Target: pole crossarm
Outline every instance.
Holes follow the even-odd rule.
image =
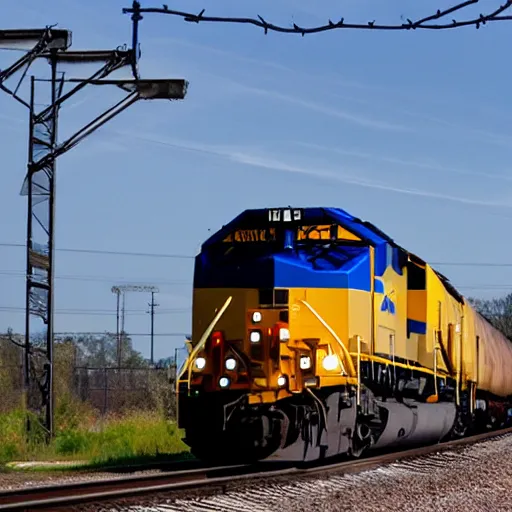
[[[56,100],[59,106],[64,102],[82,89],[100,79],[107,76],[113,72],[131,63],[133,56],[132,50],[124,51],[115,50],[106,52],[91,52],[97,56],[91,60],[81,60],[81,56],[88,52],[73,52],[58,54],[57,58],[59,62],[90,62],[98,60],[106,61],[102,67],[96,71],[88,79],[69,79],[64,81],[77,83],[79,84]],[[52,104],[38,114],[38,117],[46,117],[51,114],[52,108]],[[70,58],[69,53],[78,54],[76,58]],[[101,55],[102,59],[95,58]]]
[[[24,29],[0,30],[0,47],[7,48],[15,47],[21,43],[35,42],[35,46],[10,66],[0,72],[0,88],[26,107],[30,108],[30,104],[16,94],[31,65],[40,56],[53,54],[57,51],[65,51],[71,45],[72,35],[71,31],[62,29],[55,29],[51,27],[47,27],[44,29]],[[12,90],[3,83],[23,68],[25,68],[23,73],[15,89]]]
[[[49,49],[58,50],[66,50],[71,45],[72,35],[71,31],[62,29],[53,29],[51,26],[44,29],[24,29],[0,30],[0,46],[9,48],[14,47],[23,42],[36,42],[35,46],[19,59],[6,69],[0,72],[0,84],[6,80],[27,64],[31,64],[34,59],[40,56]]]
[[[32,173],[46,166],[52,160],[67,152],[110,120],[114,118],[140,99],[166,99],[175,100],[184,98],[188,87],[188,81],[181,79],[132,80],[104,80],[91,78],[81,82],[67,94],[58,99],[56,103],[60,106],[62,102],[87,85],[116,85],[129,93],[126,97],[81,128],[65,141],[57,146],[53,152],[47,154],[38,161],[33,163]],[[52,106],[36,116],[38,120],[50,115]],[[22,195],[26,195],[26,184],[24,183],[22,190]],[[76,80],[71,78],[68,82],[73,82]]]
[[[157,286],[147,285],[118,285],[111,288],[112,293],[116,293],[117,294],[125,292],[150,292],[148,293],[154,292],[158,294],[159,290]]]
[[[21,195],[28,195],[28,187],[29,175],[34,175],[40,171],[44,171],[43,179],[51,174],[49,167],[56,158],[69,150],[94,131],[128,107],[138,99],[132,94],[125,98],[76,132],[61,144],[55,144],[51,151],[47,142],[42,140],[38,133],[46,133],[54,121],[53,117],[58,111],[64,102],[91,83],[109,75],[114,71],[130,64],[134,53],[130,50],[88,51],[72,52],[64,58],[65,53],[55,53],[48,58],[57,66],[61,61],[78,63],[96,61],[106,61],[103,66],[94,72],[89,78],[76,80],[77,85],[66,93],[62,94],[65,78],[61,78],[59,90],[55,97],[55,101],[38,113],[32,111],[34,126],[42,126],[43,130],[35,130],[33,134],[33,142],[37,147],[47,149],[41,157],[30,162],[25,179],[22,186]],[[32,187],[37,188],[36,192],[48,193],[48,189],[38,180],[32,182]]]

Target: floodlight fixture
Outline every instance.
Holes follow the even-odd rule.
[[[0,30],[0,44],[4,47],[13,47],[17,46],[21,43],[33,43],[44,42],[46,49],[61,50],[66,50],[72,45],[72,32],[65,29],[58,29],[47,27],[43,29],[16,29]]]
[[[185,98],[189,83],[183,79],[146,79],[128,82],[119,86],[128,91],[133,90],[137,90],[141,99],[158,99],[181,100]]]
[[[98,79],[87,82],[92,85],[115,85],[130,93],[137,92],[139,99],[159,99],[180,100],[185,98],[188,88],[189,82],[184,79],[140,79],[136,80],[110,79]],[[72,78],[66,81],[73,82],[80,80]]]
[[[79,64],[97,62],[108,62],[115,56],[119,59],[129,63],[133,57],[134,53],[131,49],[124,49],[118,48],[114,50],[76,50],[63,52],[56,54],[57,61],[60,63],[77,63]],[[52,58],[51,53],[46,52],[41,56],[48,58]]]
[[[19,48],[21,43],[30,43],[33,47],[10,66],[0,71],[0,88],[11,95],[18,101],[28,107],[27,103],[17,96],[16,92],[22,82],[18,83],[18,86],[14,92],[7,88],[3,83],[21,69],[26,66],[26,70],[21,80],[34,60],[49,50],[51,55],[55,55],[60,51],[64,51],[71,45],[72,37],[71,31],[63,29],[54,29],[50,27],[42,29],[20,29],[0,30],[0,46],[3,48],[14,49]]]

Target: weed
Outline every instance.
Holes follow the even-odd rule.
[[[128,412],[122,415],[112,415],[102,418],[94,416],[85,406],[80,412],[71,400],[69,403],[63,402],[60,409],[56,410],[56,432],[55,437],[50,444],[45,444],[43,432],[33,429],[29,437],[25,435],[25,414],[21,411],[0,415],[0,463],[16,460],[75,460],[86,461],[90,464],[100,466],[108,464],[114,465],[119,461],[149,461],[153,458],[170,457],[187,457],[188,448],[181,439],[182,433],[173,422],[166,419],[161,414],[136,411]]]

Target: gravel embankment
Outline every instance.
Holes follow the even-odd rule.
[[[86,481],[125,478],[127,474],[121,473],[108,472],[72,471],[63,471],[14,471],[0,472],[0,492],[15,489],[20,489],[35,486],[47,486]],[[129,473],[131,475],[144,475],[154,473],[161,473],[157,470],[148,470]]]
[[[270,481],[265,485],[208,497],[178,499],[152,498],[151,505],[127,506],[102,506],[96,510],[143,512],[175,511],[198,512],[215,511],[250,512],[339,512],[348,510],[369,512],[399,510],[408,511],[479,512],[512,511],[512,434],[498,439],[487,441],[460,450],[440,453],[412,460],[394,463],[375,469],[352,475],[332,475],[328,477],[276,484]]]

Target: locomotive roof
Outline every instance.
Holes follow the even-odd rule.
[[[318,225],[335,222],[353,233],[371,245],[379,245],[387,243],[401,251],[408,256],[410,260],[421,265],[428,265],[426,261],[397,244],[392,238],[370,222],[361,219],[340,208],[334,207],[307,207],[303,208],[287,206],[271,208],[249,209],[245,210],[207,239],[202,245],[202,249],[206,249],[213,244],[220,242],[230,233],[237,229],[254,229],[286,223],[282,221],[270,221],[270,212],[281,212],[288,211],[292,212],[292,220],[294,212],[299,212],[292,223],[303,225]],[[450,293],[461,300],[461,296],[445,276],[433,269]]]
[[[204,248],[223,240],[229,233],[236,229],[243,229],[260,228],[270,225],[275,225],[276,222],[269,221],[269,212],[289,210],[300,212],[300,219],[295,220],[295,223],[312,225],[336,222],[364,240],[373,245],[379,245],[383,243],[387,243],[401,250],[406,254],[410,254],[408,251],[401,247],[390,237],[373,224],[356,217],[341,208],[325,207],[308,207],[304,208],[282,207],[275,208],[249,209],[242,212],[203,243]],[[424,265],[426,263],[416,256]]]

